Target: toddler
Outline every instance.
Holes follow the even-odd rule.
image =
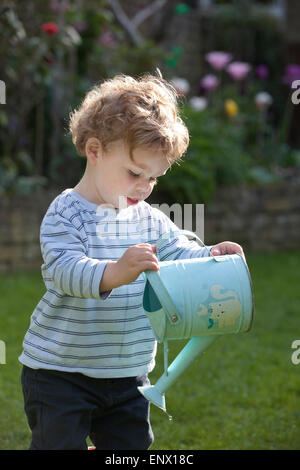
[[[125,75],[119,75],[96,86],[88,93],[80,106],[70,117],[70,129],[78,154],[86,159],[86,168],[82,178],[76,186],[65,190],[53,200],[42,221],[40,235],[41,249],[44,262],[41,269],[46,291],[33,312],[19,361],[23,364],[22,383],[26,415],[32,432],[31,449],[87,449],[86,438],[90,438],[98,450],[135,450],[148,449],[154,440],[149,419],[149,403],[136,388],[149,383],[148,374],[155,366],[156,342],[149,322],[142,307],[143,292],[145,283],[142,273],[146,270],[159,270],[159,261],[224,254],[243,253],[241,246],[231,242],[224,242],[209,248],[204,248],[182,235],[167,239],[159,251],[154,246],[162,234],[178,230],[176,226],[164,213],[145,202],[157,182],[186,151],[189,140],[188,131],[178,114],[177,94],[174,88],[157,73],[158,77],[147,74],[136,79]]]

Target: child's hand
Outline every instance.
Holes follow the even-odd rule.
[[[118,269],[119,273],[118,277],[121,281],[122,284],[128,284],[132,282],[137,279],[140,274],[144,271],[149,269],[159,271],[158,260],[155,254],[156,252],[156,247],[147,243],[141,243],[128,248],[123,255],[116,264],[116,268]]]
[[[109,262],[104,271],[100,285],[100,292],[106,291],[122,285],[128,284],[136,280],[141,273],[147,269],[159,271],[158,260],[155,254],[157,248],[147,243],[142,243],[140,244],[134,245],[128,248],[123,255],[117,262],[113,261]]]
[[[228,241],[226,241],[218,244],[212,247],[211,252],[211,254],[215,256],[229,254],[238,254],[242,255],[245,260],[245,256],[242,247],[236,243]]]

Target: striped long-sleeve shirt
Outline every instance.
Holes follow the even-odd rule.
[[[100,294],[99,285],[108,260],[118,260],[130,246],[140,243],[149,243],[154,245],[162,234],[171,231],[178,230],[175,224],[162,212],[144,201],[124,209],[114,209],[97,205],[88,201],[71,189],[67,189],[54,199],[47,211],[41,225],[40,237],[41,249],[44,262],[41,269],[46,291],[33,312],[30,321],[30,325],[23,341],[23,351],[19,358],[20,362],[32,368],[41,368],[81,373],[93,377],[106,378],[136,376],[150,372],[155,364],[156,343],[152,329],[142,304],[145,281],[142,274],[133,282]],[[157,254],[159,261],[193,257],[210,256],[206,248],[200,248],[196,242],[190,241],[184,236],[178,236],[165,242]]]

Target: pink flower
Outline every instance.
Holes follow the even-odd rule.
[[[224,68],[232,59],[232,55],[228,53],[220,51],[216,51],[206,54],[205,57],[206,59],[211,66],[213,68],[216,70],[220,70]]]
[[[204,76],[200,82],[200,86],[204,89],[208,91],[212,91],[213,90],[219,85],[219,81],[217,77],[215,75],[211,74],[208,74]]]
[[[241,80],[245,78],[249,72],[251,68],[250,64],[249,64],[245,62],[233,62],[228,65],[226,69],[227,71],[231,76],[234,80]]]
[[[57,34],[59,30],[59,26],[56,23],[52,22],[45,22],[47,23],[43,23],[41,27],[42,31],[49,35],[55,35]]]

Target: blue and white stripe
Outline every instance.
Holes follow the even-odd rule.
[[[178,229],[164,213],[144,202],[121,210],[103,208],[86,200],[69,188],[59,195],[51,204],[41,224],[40,241],[43,258],[42,273],[47,290],[32,314],[29,328],[24,339],[20,362],[32,368],[42,368],[81,373],[93,377],[120,377],[135,376],[150,372],[155,364],[156,342],[149,322],[145,314],[142,303],[145,280],[141,274],[136,281],[100,295],[99,285],[108,260],[118,260],[130,246],[140,243],[149,243],[154,244],[163,233]],[[156,255],[161,260],[209,256],[208,250],[180,235],[165,244]]]

